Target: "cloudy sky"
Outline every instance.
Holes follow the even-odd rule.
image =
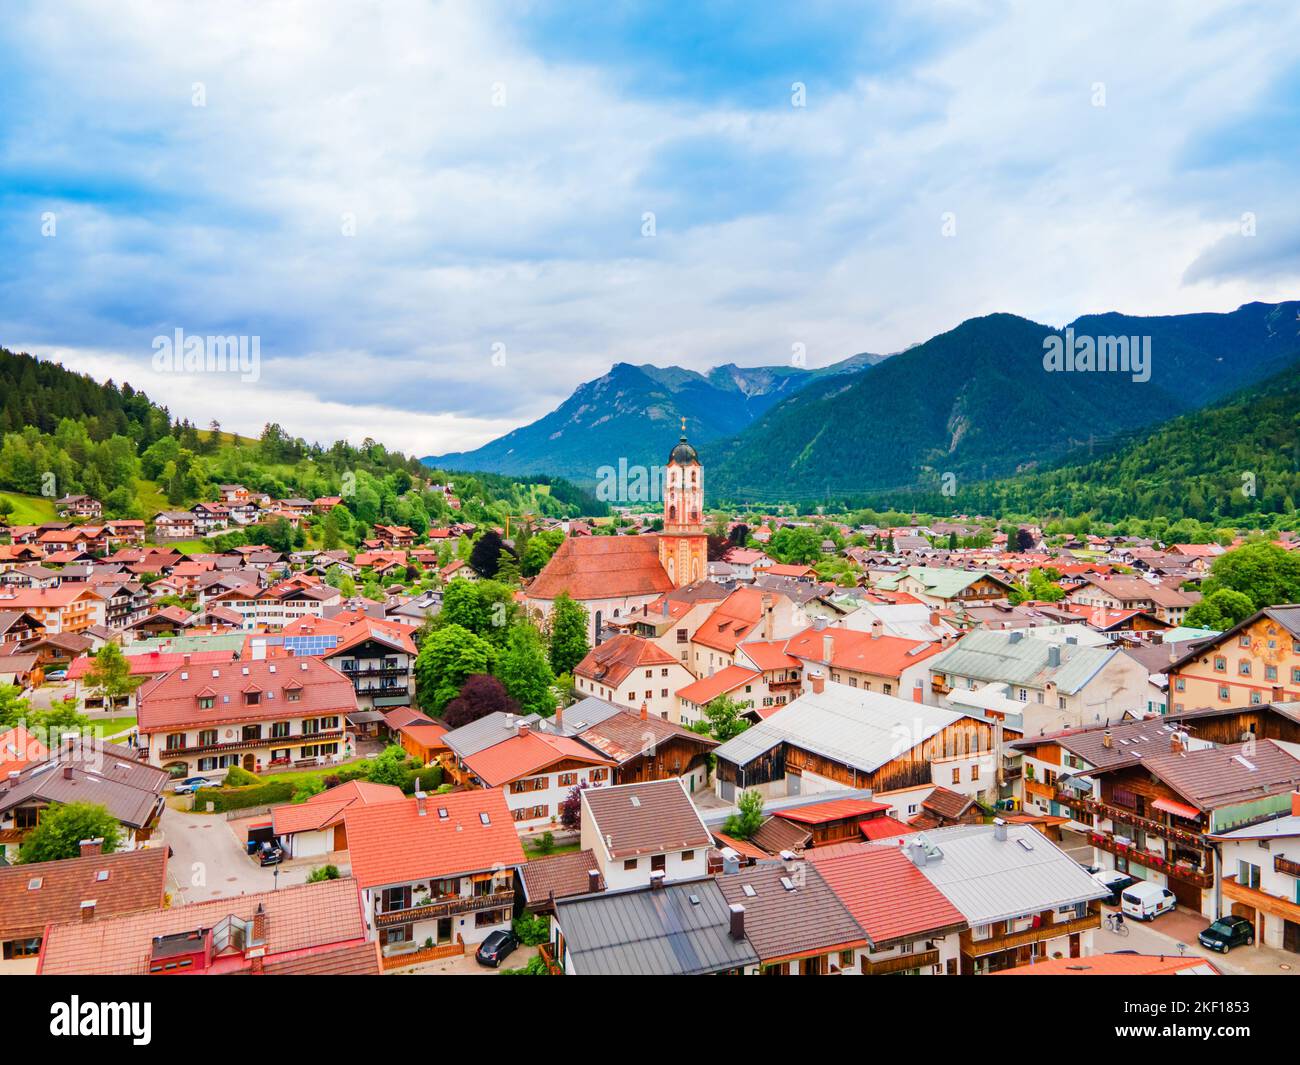
[[[797,343],[815,367],[859,351],[893,352],[980,314],[1005,310],[1058,325],[1086,312],[1173,313],[1300,297],[1300,8],[1293,4],[983,2],[759,5],[718,1],[689,16],[664,3],[224,0],[220,3],[8,1],[0,31],[0,344],[139,387],[180,415],[255,434],[270,418],[313,440],[376,438],[417,455],[469,448],[554,408],[574,386],[621,360],[693,367],[786,362]],[[153,339],[175,333],[259,337],[260,379],[157,372]]]

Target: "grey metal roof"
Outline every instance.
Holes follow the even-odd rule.
[[[580,733],[590,727],[624,712],[623,708],[595,697],[587,697],[564,709],[562,716],[562,724],[563,734],[571,736]]]
[[[442,740],[460,757],[467,757],[501,743],[516,735],[520,724],[526,724],[535,729],[544,719],[535,714],[523,715],[495,712],[459,728],[447,732]],[[547,727],[546,731],[555,731]]]
[[[928,665],[931,671],[986,681],[997,681],[1025,686],[1041,686],[1051,680],[1062,694],[1073,694],[1082,689],[1111,658],[1122,652],[1110,647],[1095,647],[1040,639],[1015,630],[976,631],[964,637],[951,649],[931,659]],[[1048,665],[1053,647],[1059,650],[1060,665]]]
[[[575,972],[581,975],[695,975],[755,964],[760,960],[748,939],[735,940],[730,934],[730,905],[712,877],[666,884],[660,889],[645,887],[556,901],[556,922],[563,933],[566,952]]]
[[[945,895],[973,927],[1104,897],[1107,893],[1082,867],[1031,825],[1006,825],[1006,839],[997,840],[994,825],[961,825],[921,832],[901,838],[904,846],[919,840],[939,849],[941,857],[930,857],[919,870]]]
[[[961,713],[827,681],[822,693],[807,692],[790,703],[786,708],[721,745],[714,752],[718,758],[744,765],[787,740],[801,748],[863,771],[873,771],[898,755],[899,735],[908,736],[914,746],[964,717]]]

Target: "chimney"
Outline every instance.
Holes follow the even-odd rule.
[[[563,705],[561,702],[557,702],[553,721],[557,730],[562,730],[563,726]]]
[[[1054,668],[1060,666],[1061,662],[1061,650],[1059,646],[1054,644],[1048,647],[1047,665]]]
[[[591,869],[587,871],[588,889],[589,893],[595,893],[600,891],[600,881],[601,875],[599,869]]]
[[[648,720],[648,705],[644,700],[640,707],[640,716],[641,720]]]
[[[940,613],[936,610],[932,610],[929,616],[929,624],[933,627],[938,627],[942,621]]]
[[[1014,645],[1018,643],[1023,638],[1023,633],[1018,630],[1012,630],[1009,635],[1009,644]]]
[[[263,903],[259,903],[253,917],[252,941],[254,945],[261,945],[266,943],[268,918]]]
[[[739,872],[740,865],[738,852],[730,847],[723,847],[720,852],[722,859],[722,869],[723,875],[733,875]]]
[[[521,720],[518,725],[517,730],[517,735],[521,737],[527,736],[530,730],[529,725],[526,721]]]
[[[924,842],[918,840],[913,842],[908,846],[909,856],[916,867],[926,867],[927,861],[926,848]]]
[[[1172,754],[1180,754],[1184,753],[1185,747],[1183,732],[1177,731],[1170,734],[1170,750]]]
[[[769,593],[764,593],[761,599],[763,616],[763,637],[765,641],[771,641],[773,638],[773,623],[774,603],[773,598]]]
[[[808,672],[809,685],[813,694],[820,694],[824,691],[825,683],[825,676],[819,669],[814,669]]]
[[[86,900],[81,902],[80,907],[81,918],[83,922],[88,922],[94,920],[96,905],[96,900]]]
[[[883,623],[879,618],[872,620],[871,627],[871,639],[879,639],[883,634]]]
[[[650,875],[650,885],[652,891],[662,891],[664,888],[666,873],[662,870],[653,870]]]
[[[923,703],[923,688],[921,680],[918,679],[915,683],[912,690],[912,701],[916,703]]]
[[[62,772],[64,779],[69,780],[73,779],[73,766],[70,764],[64,765]]]
[[[995,818],[993,822],[994,828],[993,836],[995,840],[1004,842],[1007,838],[1007,824],[1005,820],[1001,818]]]
[[[426,803],[426,794],[417,786],[414,795],[417,805],[418,816],[427,816]]]
[[[187,653],[182,655],[183,665],[189,666],[191,662],[191,655]]]
[[[831,634],[825,633],[822,638],[822,661],[828,665],[831,663],[833,655],[833,638]]]
[[[737,904],[731,904],[729,908],[730,914],[730,934],[732,939],[740,941],[745,939],[745,909],[743,905]]]
[[[1113,746],[1113,740],[1111,732],[1109,729],[1105,729],[1103,733],[1102,742],[1103,749],[1111,749]]]
[[[97,837],[79,841],[80,855],[82,857],[93,856],[102,854],[104,841],[103,837]]]

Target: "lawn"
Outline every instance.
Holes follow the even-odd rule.
[[[11,502],[15,508],[8,520],[9,524],[22,525],[35,525],[57,520],[57,516],[53,500],[40,496],[34,496],[13,492],[0,493],[0,499],[5,499]]]
[[[526,838],[521,840],[527,860],[532,861],[569,853],[574,853],[581,849],[580,842],[576,841],[568,843],[555,843],[550,850],[544,853],[538,845],[538,839]]]
[[[107,738],[135,727],[137,723],[137,717],[133,716],[117,716],[109,718],[90,718],[91,729],[103,729],[103,735]]]

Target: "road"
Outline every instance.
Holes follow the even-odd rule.
[[[1300,962],[1295,954],[1263,946],[1238,946],[1225,955],[1208,951],[1199,944],[1192,931],[1208,924],[1204,919],[1180,911],[1176,914],[1163,915],[1148,923],[1125,919],[1130,935],[1120,936],[1106,930],[1104,926],[1093,933],[1093,953],[1098,954],[1126,950],[1151,955],[1178,956],[1180,942],[1185,955],[1207,958],[1226,975],[1300,975]],[[1108,906],[1104,912],[1115,912]]]
[[[173,856],[169,862],[169,877],[180,901],[197,902],[214,898],[273,890],[277,886],[273,867],[261,868],[244,853],[224,817],[220,815],[194,814],[174,809],[169,805],[162,814],[161,825],[165,840],[173,849]],[[311,866],[305,864],[294,867],[283,867],[278,878],[279,887],[306,882]]]

